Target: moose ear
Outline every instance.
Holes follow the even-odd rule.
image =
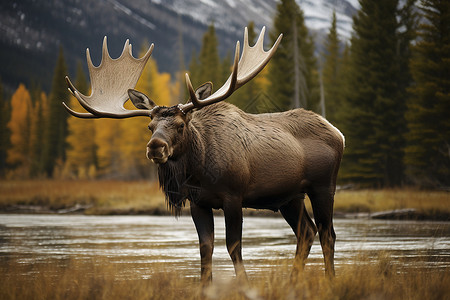
[[[203,84],[196,89],[195,93],[197,97],[197,99],[202,100],[210,96],[212,92],[213,86],[212,82],[207,82]]]
[[[133,89],[129,89],[128,91],[128,95],[134,106],[139,109],[151,109],[156,106],[156,104],[144,94],[138,91]]]

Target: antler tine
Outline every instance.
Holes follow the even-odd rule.
[[[107,37],[103,38],[102,55],[102,59],[100,63],[97,67],[93,65],[89,49],[86,50],[86,57],[88,66],[92,89],[91,95],[87,96],[79,92],[66,76],[66,81],[70,92],[89,113],[83,113],[75,112],[64,103],[63,104],[67,111],[76,117],[83,118],[98,118],[102,117],[113,118],[125,118],[139,116],[150,116],[150,110],[128,110],[124,108],[124,104],[128,99],[128,90],[134,88],[155,46],[152,44],[144,56],[137,59],[132,56],[132,45],[126,40],[121,55],[116,60],[110,57],[107,45]]]
[[[107,59],[112,59],[109,54],[109,53],[107,45],[107,36],[105,36],[103,40],[102,47],[102,60],[99,66],[100,67],[103,62]],[[126,40],[124,47],[127,47],[128,45],[128,40]],[[123,55],[123,50],[122,53]]]
[[[231,76],[229,77],[227,81],[215,94],[221,94],[223,99],[227,98],[233,93],[236,88],[238,71],[239,56],[240,48],[240,44],[238,40],[236,44],[235,54],[232,72]],[[186,72],[186,82],[187,86],[190,96],[191,101],[192,102],[188,103],[189,107],[183,108],[183,111],[188,111],[193,108],[194,107],[199,108],[211,104],[215,102],[220,101],[215,98],[208,97],[208,98],[204,100],[200,100],[196,97],[195,92],[193,88],[188,74]],[[193,106],[192,108],[190,106]]]
[[[275,53],[282,38],[284,34],[280,34],[271,49],[264,51],[264,36],[266,28],[265,25],[261,30],[260,34],[254,46],[250,46],[247,41],[244,45],[242,56],[243,61],[245,59],[242,63],[242,73],[246,75],[240,78],[239,83],[239,87],[243,85],[249,81],[253,78],[264,68]],[[260,57],[264,58],[260,60],[260,64],[255,68],[254,68],[252,63],[253,57]]]
[[[231,75],[222,87],[218,89],[215,93],[203,100],[199,100],[196,96],[188,74],[186,74],[186,82],[191,101],[186,104],[180,104],[179,108],[185,113],[194,108],[200,108],[223,100],[229,97],[233,92],[253,78],[264,68],[274,54],[280,42],[281,42],[282,35],[281,33],[270,50],[266,52],[263,47],[264,41],[265,27],[263,27],[257,41],[253,47],[248,44],[248,30],[246,27],[244,33],[244,43],[241,57],[239,60],[239,41],[237,42],[233,67]]]
[[[64,102],[62,102],[63,105],[66,110],[71,114],[76,117],[81,118],[98,118],[98,117],[91,113],[80,113],[73,110]],[[75,94],[77,90],[74,86],[70,80],[68,76],[66,76],[65,79],[68,86],[68,91],[79,101],[80,101]]]
[[[80,113],[73,110],[64,102],[62,103],[65,109],[72,115],[76,117],[81,118],[89,119],[100,118],[90,113]]]

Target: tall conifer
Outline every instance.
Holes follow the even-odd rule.
[[[62,47],[60,47],[59,54],[54,72],[51,91],[49,97],[48,110],[47,125],[44,149],[44,166],[47,176],[52,176],[57,161],[64,161],[65,153],[67,130],[67,119],[69,115],[64,109],[61,103],[69,101],[69,94],[67,90],[67,85],[64,78],[68,75]]]
[[[322,69],[322,74],[324,89],[324,94],[326,109],[326,118],[333,124],[335,124],[337,120],[337,111],[341,105],[341,100],[340,93],[341,95],[340,72],[341,55],[340,52],[340,41],[337,32],[337,20],[335,11],[333,11],[332,20],[325,44],[324,63]]]
[[[450,124],[449,120],[450,110],[450,2],[442,0],[426,0],[421,2],[421,9],[424,19],[419,28],[419,40],[413,50],[413,58],[411,62],[412,73],[415,84],[410,90],[410,95],[406,117],[408,122],[408,131],[406,135],[407,145],[405,149],[405,161],[408,178],[413,183],[424,186],[450,186]]]
[[[47,97],[40,87],[36,87],[31,91],[31,95],[33,104],[33,110],[30,122],[31,122],[31,130],[30,151],[29,155],[31,160],[30,177],[36,177],[41,175],[44,173],[43,158],[43,148],[46,126]]]
[[[397,9],[398,1],[386,0],[375,1],[367,0],[362,0],[360,10],[353,20],[354,35],[351,41],[351,67],[348,78],[350,87],[346,96],[347,104],[345,114],[345,122],[342,128],[346,135],[347,148],[342,170],[341,177],[372,186],[385,186],[400,185],[402,176],[402,159],[405,101],[400,95],[400,86],[399,53],[398,48],[399,40],[398,31],[399,27]]]
[[[202,46],[199,57],[199,75],[198,82],[192,84],[197,85],[203,84],[204,82],[211,81],[215,86],[219,86],[222,84],[221,80],[220,60],[218,52],[218,45],[216,33],[214,24],[211,24],[208,28],[207,32],[203,36]]]
[[[0,79],[0,176],[3,176],[6,170],[6,159],[7,151],[9,144],[9,128],[8,130],[7,125],[9,118],[9,111],[10,113],[9,104],[4,98],[2,81]]]
[[[294,0],[282,0],[277,6],[276,15],[274,21],[274,28],[270,35],[273,44],[280,33],[283,33],[283,39],[270,63],[269,79],[271,83],[270,91],[272,101],[275,101],[277,106],[283,109],[288,109],[299,106],[313,110],[318,111],[319,98],[318,87],[318,78],[316,62],[314,55],[314,44],[312,38],[309,34],[304,22],[303,12]]]

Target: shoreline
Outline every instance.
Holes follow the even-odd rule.
[[[159,207],[143,209],[132,208],[130,209],[96,209],[95,212],[88,212],[94,205],[82,205],[76,204],[75,206],[57,209],[41,205],[12,205],[0,208],[0,214],[27,214],[72,215],[110,216],[140,216],[144,215],[153,216],[172,216],[173,214],[167,209]],[[445,212],[430,214],[425,213],[412,208],[398,209],[375,212],[350,212],[334,211],[334,219],[362,219],[385,220],[422,221],[450,222],[450,213]],[[257,217],[282,218],[281,213],[268,210],[260,210],[243,208],[243,217]],[[189,208],[183,208],[181,216],[190,216]],[[214,215],[219,216],[223,216],[222,210],[214,210]]]
[[[165,202],[165,196],[160,190],[158,182],[154,181],[88,180],[44,180],[0,180],[0,213],[59,214],[110,215],[172,215]],[[410,187],[394,189],[341,189],[336,191],[334,205],[334,218],[344,218],[348,219],[361,218],[372,219],[450,221],[450,192],[439,190],[421,190]],[[266,210],[243,209],[243,216],[281,217],[280,213]],[[310,215],[312,211],[311,203],[306,196],[305,206]],[[183,215],[189,215],[189,205],[181,211]],[[220,215],[221,211],[216,209],[215,214]]]

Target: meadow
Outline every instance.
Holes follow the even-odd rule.
[[[144,181],[99,181],[77,180],[23,180],[19,181],[0,181],[0,212],[35,212],[39,213],[64,212],[75,212],[96,215],[131,214],[150,214],[155,215],[170,214],[166,207],[163,195],[156,182]],[[450,193],[445,191],[432,191],[406,188],[404,189],[357,190],[337,190],[335,198],[335,213],[340,214],[363,213],[367,214],[383,211],[402,209],[415,209],[418,216],[425,219],[450,220]],[[255,214],[254,210],[246,210],[246,214]],[[309,201],[305,201],[308,210],[311,211]],[[274,215],[270,211],[266,215]]]

